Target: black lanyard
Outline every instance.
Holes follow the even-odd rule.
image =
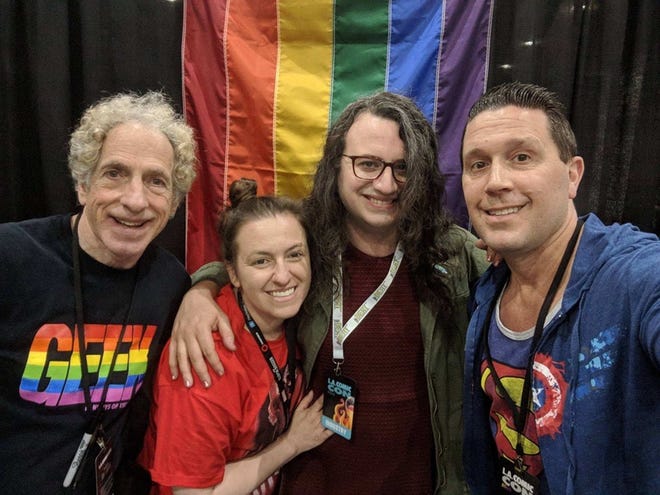
[[[286,385],[283,372],[279,367],[273,355],[269,345],[260,329],[249,313],[245,305],[240,291],[236,291],[237,299],[249,331],[255,340],[260,350],[274,377],[284,407],[285,415],[285,429],[289,422],[291,398],[295,382],[295,352],[296,345],[294,332],[285,330],[285,335],[287,347],[287,368],[289,372],[288,388]]]
[[[89,452],[89,445],[96,441],[103,414],[103,408],[109,388],[111,374],[114,369],[119,352],[119,347],[124,337],[129,316],[131,312],[136,291],[139,268],[139,262],[137,268],[129,305],[112,357],[108,375],[101,394],[96,411],[88,424],[77,452],[67,474],[63,485],[66,490],[75,490],[84,470]],[[80,248],[78,232],[79,223],[83,213],[80,211],[75,220],[72,235],[72,253],[74,284],[75,314],[75,324],[77,329],[80,361],[81,367],[81,385],[85,399],[85,411],[91,414],[94,410],[94,405],[92,400],[91,383],[84,337],[84,323],[83,300],[80,259]],[[134,385],[131,397],[136,389]]]
[[[75,308],[76,320],[81,368],[81,386],[84,391],[86,411],[93,412],[93,405],[91,393],[91,377],[89,371],[84,336],[84,319],[80,259],[80,250],[78,234],[78,228],[82,212],[76,217],[73,230],[72,253],[73,261]],[[110,383],[110,374],[114,369],[119,352],[119,348],[126,331],[128,318],[131,313],[136,291],[138,274],[136,270],[136,274],[130,301],[112,357],[108,377],[103,387],[94,421],[89,426],[90,432],[94,431],[100,420]],[[139,271],[139,261],[137,270]]]
[[[521,398],[520,409],[518,409],[514,401],[503,385],[493,363],[488,340],[488,336],[492,317],[499,298],[495,298],[489,308],[483,329],[483,346],[489,369],[495,382],[498,392],[504,399],[511,410],[517,435],[515,448],[518,455],[515,467],[522,468],[523,449],[521,439],[526,424],[530,403],[530,397],[533,379],[533,367],[536,349],[543,332],[546,317],[567,268],[570,259],[574,251],[583,223],[579,218],[575,229],[567,245],[559,265],[544,300],[538,315],[528,359]]]

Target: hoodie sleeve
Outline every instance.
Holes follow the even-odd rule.
[[[639,338],[642,346],[656,368],[660,370],[660,242],[656,242],[655,251],[649,259],[640,264],[637,270],[639,279],[635,282],[636,288],[635,292],[638,297],[634,298],[638,303],[639,321]]]

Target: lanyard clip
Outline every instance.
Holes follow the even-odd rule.
[[[333,359],[333,361],[335,364],[334,372],[336,376],[340,376],[341,374],[341,364],[343,364],[344,359]]]
[[[519,454],[516,459],[514,463],[514,467],[517,472],[520,473],[524,472],[525,469],[523,456]]]

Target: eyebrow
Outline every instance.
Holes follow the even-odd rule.
[[[537,149],[539,145],[539,140],[532,136],[526,136],[524,137],[514,137],[507,139],[504,143],[506,147],[511,148],[528,148],[532,147]],[[465,156],[479,155],[486,154],[483,148],[478,146],[467,150]]]
[[[347,154],[342,154],[345,156],[351,158],[349,157],[362,158],[371,158],[379,160],[384,162],[391,163],[389,162],[383,158],[376,155],[365,153],[367,154],[351,154],[345,153]],[[403,158],[397,159],[392,161],[392,163],[400,162],[401,161],[405,161],[405,157]]]
[[[511,147],[517,148],[520,147],[526,147],[531,146],[538,143],[538,139],[530,136],[520,138],[520,137],[510,139],[505,142]]]
[[[99,163],[96,170],[98,171],[103,170],[109,168],[114,168],[119,169],[123,171],[127,171],[131,170],[131,167],[125,163],[121,161],[116,160],[112,160],[104,163]],[[170,181],[173,176],[173,168],[169,171],[160,167],[149,166],[144,172],[143,175],[159,176],[167,178],[169,175]]]
[[[111,167],[124,169],[128,168],[126,164],[120,161],[114,160],[109,160],[111,161],[103,162],[99,162],[98,168],[100,169],[107,168],[113,168]]]
[[[272,255],[272,251],[256,251],[248,253],[247,252],[247,256],[255,256]],[[284,252],[288,252],[292,250],[302,248],[303,248],[305,243],[302,242],[294,244],[291,246],[286,248]]]

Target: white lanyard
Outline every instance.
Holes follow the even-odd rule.
[[[334,285],[333,311],[332,313],[333,349],[333,362],[337,364],[336,371],[339,372],[340,366],[344,358],[343,347],[343,343],[381,299],[392,283],[401,263],[404,253],[400,242],[398,243],[387,274],[382,282],[379,286],[362,304],[348,320],[345,325],[342,325],[343,317],[343,282],[341,268],[335,280]]]

